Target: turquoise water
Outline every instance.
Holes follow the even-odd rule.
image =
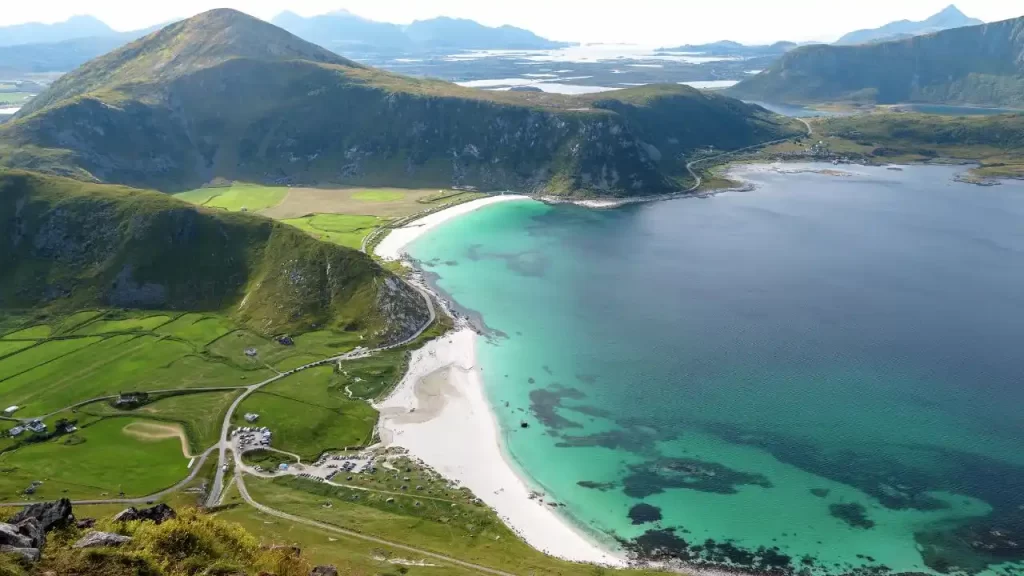
[[[909,572],[968,574],[1024,574],[1024,331],[1024,184],[984,188],[953,182],[954,167],[907,167],[903,171],[854,167],[855,175],[748,173],[757,190],[598,211],[526,201],[494,205],[452,221],[419,239],[410,249],[434,281],[485,328],[478,359],[510,453],[532,480],[565,505],[561,510],[605,541],[640,557],[737,566],[754,570],[827,574]]]

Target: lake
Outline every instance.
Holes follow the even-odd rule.
[[[526,201],[494,205],[454,220],[424,236],[409,248],[435,283],[484,326],[478,361],[510,455],[531,480],[565,506],[558,509],[609,546],[623,547],[635,556],[785,573],[844,574],[856,571],[1018,575],[1024,572],[1024,353],[1024,225],[1024,182],[985,188],[954,182],[955,167],[843,168],[847,176],[820,174],[816,165],[787,165],[785,174],[758,166],[742,169],[756,190],[598,211]]]

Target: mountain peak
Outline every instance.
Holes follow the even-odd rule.
[[[60,101],[104,88],[113,89],[124,86],[141,86],[163,83],[236,59],[244,59],[271,62],[298,60],[354,67],[361,66],[316,45],[305,41],[278,27],[233,9],[222,8],[209,11],[170,25],[108,54],[87,63],[77,70],[64,76],[22,110],[21,115],[29,114]]]
[[[967,17],[955,4],[951,4],[935,15],[950,16],[954,16]]]

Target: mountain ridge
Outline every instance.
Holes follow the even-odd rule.
[[[402,185],[416,187],[475,186],[484,189],[620,196],[678,191],[689,182],[685,159],[708,146],[729,150],[802,133],[797,123],[736,100],[678,85],[650,86],[588,96],[481,91],[434,80],[407,77],[355,64],[264,22],[234,11],[220,9],[174,25],[91,62],[64,77],[0,129],[0,165],[165,191],[194,189],[216,178],[275,184]]]
[[[828,101],[857,101],[884,104],[909,102],[961,104],[1017,108],[1024,107],[1024,17],[976,26],[957,28],[896,41],[852,46],[817,45],[801,47],[789,52],[767,70],[727,90],[731,96],[771,102],[810,103]]]
[[[954,5],[951,4],[941,11],[922,21],[901,20],[889,23],[877,28],[857,30],[846,34],[834,43],[840,45],[852,45],[900,39],[924,34],[928,34],[954,28],[985,24],[981,20],[968,17]]]

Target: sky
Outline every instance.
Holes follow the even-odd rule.
[[[950,0],[859,0],[851,3],[823,0],[557,0],[175,0],[170,2],[127,0],[38,0],[30,1],[4,0],[0,9],[0,25],[60,21],[77,14],[92,14],[119,30],[131,30],[186,17],[217,7],[231,7],[268,21],[285,9],[307,16],[343,9],[370,19],[399,23],[439,16],[470,18],[491,26],[507,24],[526,28],[550,39],[577,42],[631,43],[651,46],[672,44],[699,43],[728,39],[748,43],[768,43],[780,40],[801,41],[832,41],[848,31],[879,26],[898,19],[922,20],[947,6]],[[989,22],[1024,15],[1024,3],[1017,0],[965,0],[957,4],[967,15]]]

